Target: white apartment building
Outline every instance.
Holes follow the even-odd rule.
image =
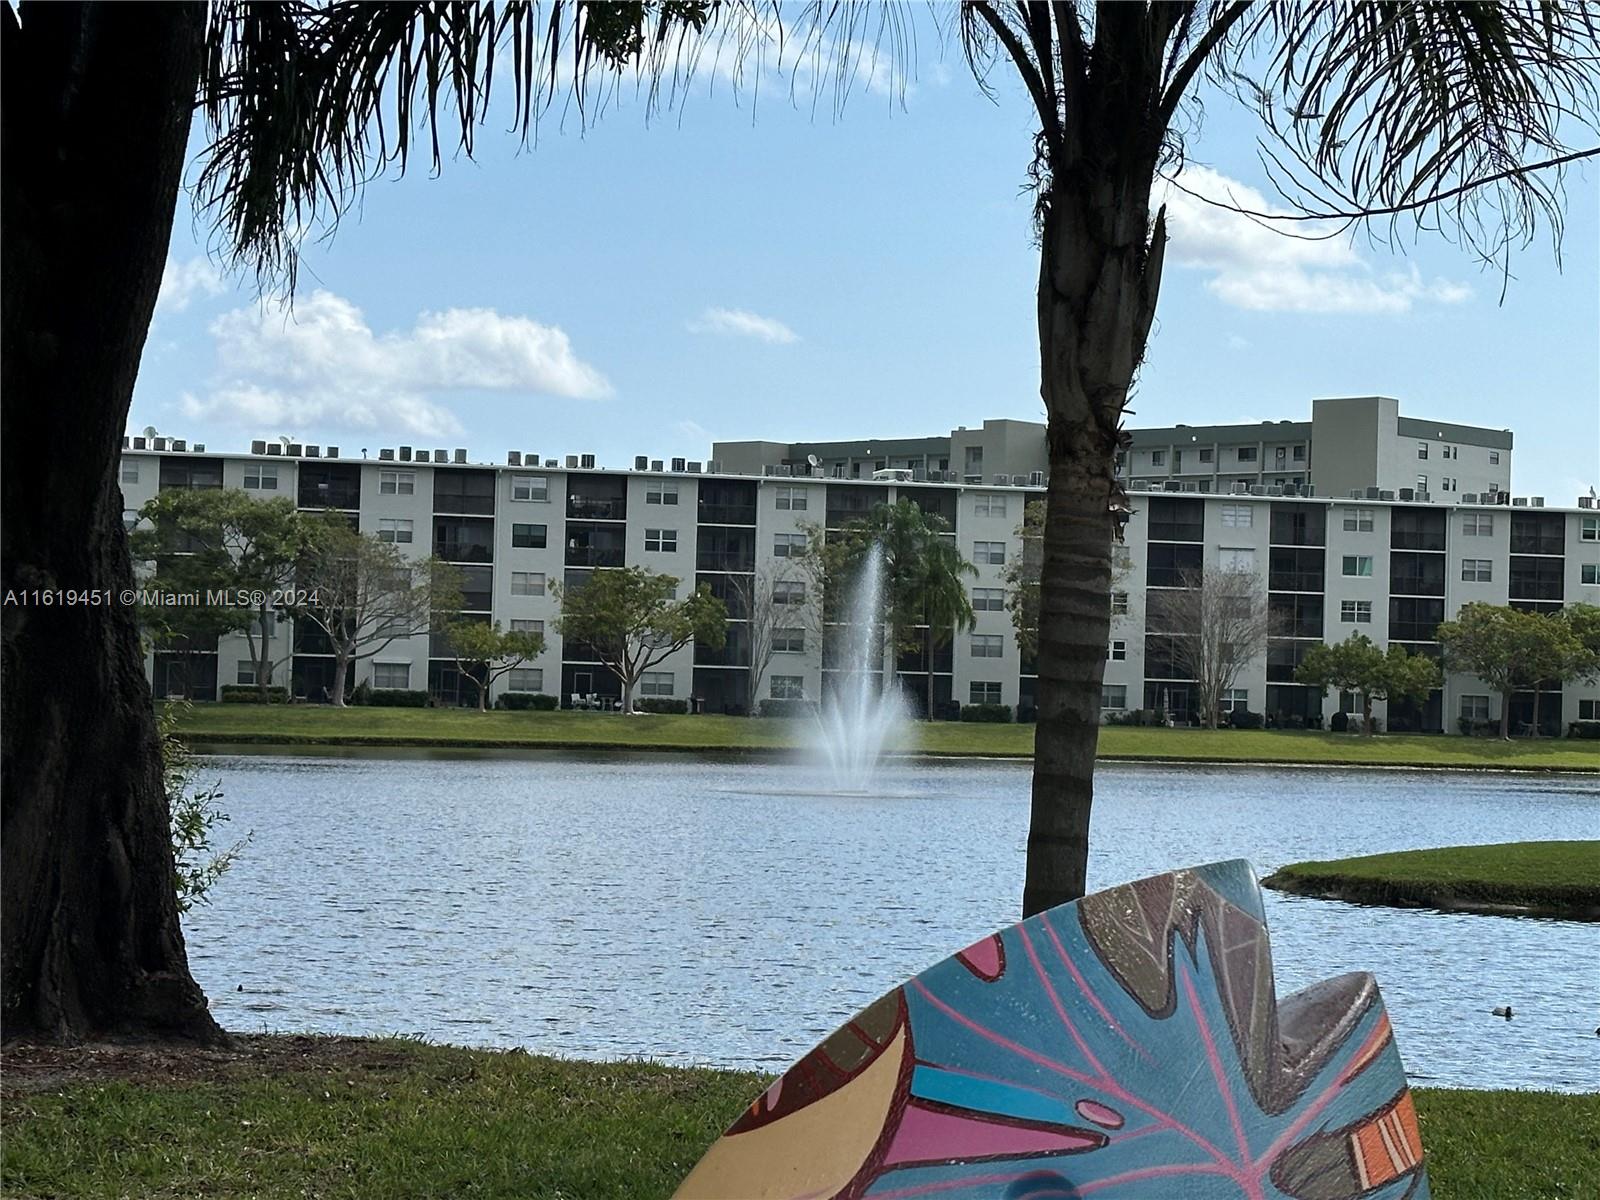
[[[925,465],[942,457],[935,438],[920,468],[853,454],[871,443],[836,443],[832,466],[818,449],[774,443],[721,443],[714,461],[635,459],[632,470],[601,469],[588,454],[554,458],[512,451],[503,463],[468,462],[466,452],[395,447],[355,459],[333,447],[257,441],[246,454],[214,454],[176,438],[129,437],[121,463],[127,519],[163,487],[232,487],[346,513],[359,526],[421,559],[435,553],[464,571],[466,615],[545,633],[542,656],[497,682],[495,691],[617,696],[616,678],[557,633],[552,581],[576,582],[593,570],[630,563],[673,575],[686,587],[704,584],[730,604],[729,637],[721,650],[689,646],[654,669],[641,694],[691,700],[702,711],[744,712],[748,697],[749,641],[736,583],[759,573],[775,579],[795,614],[759,683],[758,698],[825,698],[832,673],[803,578],[783,576],[783,560],[812,527],[836,528],[880,504],[907,498],[945,519],[978,575],[969,581],[977,624],[933,652],[901,656],[900,681],[919,705],[931,681],[936,710],[985,701],[1031,710],[1035,678],[1016,645],[1000,572],[1020,552],[1023,505],[1042,493],[1043,469],[978,475]],[[1170,664],[1170,636],[1149,625],[1149,596],[1192,568],[1223,562],[1259,573],[1277,622],[1267,652],[1245,672],[1229,705],[1271,714],[1281,723],[1316,723],[1345,703],[1292,682],[1307,646],[1359,633],[1435,654],[1434,628],[1474,599],[1546,611],[1573,602],[1600,603],[1600,511],[1587,496],[1568,509],[1509,494],[1511,434],[1436,423],[1406,424],[1390,399],[1317,400],[1309,437],[1264,437],[1253,427],[1195,427],[1187,446],[1212,448],[1209,477],[1193,471],[1172,430],[1136,432],[1124,470],[1132,505],[1120,558],[1102,707],[1190,711],[1190,689]],[[359,665],[350,685],[429,690],[441,703],[471,702],[476,695],[427,635],[399,640]],[[221,685],[253,682],[244,637],[228,636],[196,653],[153,653],[148,666],[155,692],[215,698]],[[1497,719],[1501,700],[1473,679],[1452,674],[1425,705],[1377,711],[1392,728],[1455,731],[1458,716]],[[332,680],[332,660],[312,631],[284,622],[275,632],[283,665],[274,677],[301,696],[318,697]],[[980,462],[1027,466],[1023,422],[987,422],[956,458],[977,443]],[[1256,463],[1304,445],[1306,469],[1277,483],[1271,470],[1237,477],[1225,454],[1248,444],[1240,429],[1255,430]],[[1600,687],[1580,686],[1541,698],[1541,712],[1552,724],[1600,717]],[[1153,437],[1175,457],[1149,462]],[[1514,720],[1527,720],[1532,696],[1516,701]],[[1450,463],[1449,492],[1429,468]],[[1325,478],[1350,486],[1328,495]],[[998,430],[998,451],[982,440]]]

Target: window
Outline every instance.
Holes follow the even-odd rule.
[[[1441,476],[1440,486],[1441,490],[1446,492],[1455,491],[1457,486],[1455,477]]]
[[[1258,455],[1258,447],[1239,447],[1236,452],[1238,462],[1253,462],[1257,461]]]
[[[509,620],[510,632],[535,634],[542,636],[544,632],[545,621],[537,619],[514,619]]]
[[[1206,464],[1214,463],[1214,449],[1209,447],[1204,448],[1200,448],[1198,452],[1199,462]]]
[[[1254,548],[1237,548],[1221,547],[1218,551],[1218,567],[1223,571],[1249,573],[1254,572],[1256,563]]]
[[[1372,602],[1368,600],[1341,600],[1341,623],[1372,623]]]
[[[774,536],[774,545],[773,552],[775,557],[797,557],[803,555],[807,544],[807,535],[803,533],[779,533]]]
[[[374,662],[372,687],[380,689],[408,689],[410,685],[410,662]]]
[[[1348,556],[1343,556],[1342,574],[1348,577],[1371,577],[1373,573],[1373,560],[1371,556]]]
[[[121,465],[121,482],[125,484],[131,483],[138,484],[140,475],[138,461],[125,461]]]
[[[548,502],[548,477],[539,475],[513,474],[511,482],[513,501]]]
[[[1492,578],[1492,560],[1482,559],[1462,559],[1461,577],[1463,581],[1472,582],[1490,582]]]
[[[1578,716],[1580,720],[1600,720],[1600,700],[1588,700],[1580,699],[1578,703]]]
[[[1581,541],[1600,541],[1600,517],[1583,517],[1581,523]]]
[[[413,543],[414,522],[410,519],[380,518],[378,536],[380,541],[390,543]]]
[[[969,690],[970,702],[975,705],[984,704],[997,705],[1002,703],[1002,684],[997,681],[971,681]]]
[[[1500,455],[1499,451],[1491,450],[1488,455],[1488,460],[1491,465],[1498,465],[1500,462]]]
[[[801,487],[781,486],[776,489],[776,508],[780,510],[803,511],[808,508],[808,498],[807,489]]]
[[[1129,594],[1124,591],[1113,591],[1111,598],[1111,610],[1113,615],[1126,615],[1129,610]]]
[[[774,628],[772,635],[772,650],[779,653],[805,653],[805,632],[803,628]]]
[[[1122,710],[1127,708],[1127,690],[1126,685],[1117,685],[1103,684],[1101,694],[1101,710]]]
[[[1346,509],[1343,516],[1343,530],[1350,532],[1371,532],[1374,528],[1374,510],[1367,508]]]
[[[971,641],[971,655],[975,658],[1003,658],[1003,639],[1001,635],[995,634],[973,634]]]
[[[677,505],[679,501],[679,486],[677,481],[659,480],[652,480],[647,484],[646,497],[646,503],[658,505]],[[802,495],[802,503],[798,506],[804,508]],[[792,489],[797,492],[801,489]]]
[[[771,680],[770,689],[770,696],[774,699],[786,699],[799,700],[804,698],[804,677],[791,675],[774,675]]]
[[[1248,711],[1249,693],[1247,689],[1227,689],[1222,692],[1218,705],[1219,712]]]
[[[243,488],[250,490],[278,490],[278,464],[266,464],[251,462],[246,465],[243,480]]]
[[[252,660],[237,660],[236,677],[236,682],[241,685],[254,685],[256,681],[256,663]]]
[[[1108,651],[1108,659],[1112,661],[1125,661],[1127,654],[1127,645],[1125,640],[1118,639],[1111,642]]]
[[[507,687],[511,692],[534,693],[543,691],[543,668],[512,668],[507,674]]]
[[[1007,510],[1007,498],[1003,495],[980,493],[975,496],[974,505],[974,516],[979,517],[1005,517]]]
[[[1592,563],[1583,563],[1581,567],[1581,581],[1582,585],[1595,586],[1600,585],[1600,564]]]
[[[774,605],[798,605],[805,603],[805,586],[803,581],[789,581],[779,580],[772,583],[771,600]]]
[[[1005,564],[1005,542],[977,541],[974,545],[973,561],[978,564],[1001,565]]]
[[[1483,536],[1492,535],[1494,523],[1493,513],[1476,513],[1468,512],[1463,519],[1463,534],[1469,536]]]
[[[389,495],[413,495],[415,490],[415,473],[410,471],[385,470],[380,472],[380,494]]]
[[[639,691],[642,696],[660,696],[669,697],[674,694],[675,676],[671,671],[644,671],[640,677]]]
[[[1417,458],[1420,460],[1427,460],[1429,457],[1429,445],[1425,442],[1419,442],[1417,445]]]
[[[515,572],[511,572],[511,595],[516,596],[539,596],[545,594],[545,574],[541,572]]]
[[[1460,699],[1460,715],[1463,720],[1478,722],[1485,722],[1489,720],[1490,714],[1490,697],[1486,695],[1463,695]]]
[[[646,528],[644,547],[647,552],[660,552],[667,553],[676,552],[678,547],[677,534],[676,529],[650,529]]]
[[[975,611],[1004,611],[1005,594],[1004,589],[996,588],[973,588],[972,593],[972,606]]]
[[[1225,504],[1220,506],[1220,518],[1222,526],[1228,528],[1249,528],[1253,526],[1253,506],[1241,504]]]
[[[1419,474],[1416,478],[1415,490],[1424,492],[1428,490],[1429,477],[1424,474]]]
[[[1163,466],[1165,463],[1165,451],[1159,450],[1155,450],[1150,453],[1151,466]]]
[[[1305,461],[1306,455],[1306,449],[1304,445],[1295,445],[1293,449],[1292,457],[1294,461],[1299,462]]]

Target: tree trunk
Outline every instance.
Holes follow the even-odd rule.
[[[623,676],[621,680],[622,686],[622,715],[634,715],[635,711],[633,698],[634,692],[634,681]]]
[[[1539,681],[1535,681],[1533,687],[1533,701],[1530,737],[1536,740],[1540,735],[1539,720],[1540,698],[1541,689]]]
[[[1372,735],[1372,698],[1364,692],[1362,693],[1363,717],[1362,737],[1368,737]]]
[[[1508,689],[1502,693],[1502,706],[1500,735],[1502,740],[1510,740],[1510,729],[1509,722],[1513,692]]]
[[[5,608],[0,630],[4,675],[0,802],[0,1021],[5,1039],[27,1035],[69,1040],[111,1036],[176,1036],[216,1041],[224,1039],[189,971],[176,902],[171,837],[158,742],[134,610],[117,599],[133,582],[117,478],[120,442],[162,274],[199,72],[204,10],[198,5],[26,4],[0,10],[0,60],[5,234],[0,420],[4,518],[0,550],[5,589],[109,589],[111,604]]]
[[[925,664],[927,672],[926,695],[926,710],[925,717],[928,721],[932,721],[934,717],[934,677],[932,657],[933,647],[933,636],[931,623],[925,631]]]
[[[336,707],[345,707],[345,690],[351,660],[345,654],[338,654],[335,658],[333,684],[330,690],[329,703]]]
[[[268,637],[270,610],[264,606],[257,611],[258,639],[254,644],[259,646],[259,653],[255,673],[258,692],[261,702],[268,702],[268,689],[272,682],[272,656],[271,643]]]

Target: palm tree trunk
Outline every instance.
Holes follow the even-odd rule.
[[[120,443],[165,261],[201,58],[203,6],[30,4],[0,8],[0,202],[5,212],[5,251],[0,288],[0,440],[4,519],[0,547],[4,588],[108,588],[113,598],[133,583],[116,474]],[[223,1038],[188,967],[173,881],[173,857],[160,751],[134,611],[115,604],[31,609],[7,606],[0,624],[4,737],[0,744],[0,1021],[5,1039],[178,1036],[215,1041]]]

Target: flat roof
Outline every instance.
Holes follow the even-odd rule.
[[[1494,448],[1510,450],[1513,445],[1513,435],[1511,430],[1497,430],[1421,418],[1400,416],[1396,427],[1400,436],[1423,438],[1437,438]]]

